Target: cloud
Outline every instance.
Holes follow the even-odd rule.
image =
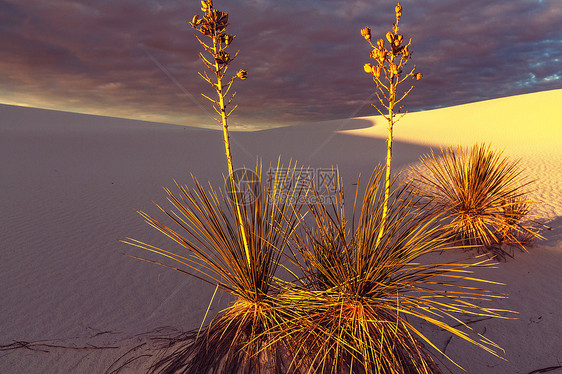
[[[199,94],[212,92],[196,74],[203,67],[197,57],[200,47],[186,21],[199,12],[198,2],[145,0],[101,1],[50,0],[0,1],[0,101],[52,108],[192,125],[213,126],[208,103]],[[230,13],[230,31],[237,36],[232,48],[241,50],[232,69],[246,68],[250,74],[247,80],[236,85],[239,108],[231,118],[235,127],[261,127],[375,114],[369,103],[375,86],[361,67],[368,61],[369,49],[358,30],[367,25],[372,26],[375,37],[384,35],[394,21],[393,5],[385,1],[350,0],[346,1],[324,0],[215,0],[215,6]],[[467,1],[402,0],[404,11],[400,25],[405,37],[411,37],[414,53],[412,61],[425,76],[405,102],[410,111],[460,104],[479,100],[562,87],[562,12],[556,0],[532,1],[527,0]]]

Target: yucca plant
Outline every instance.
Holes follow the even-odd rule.
[[[247,71],[242,69],[228,79],[227,74],[230,65],[238,54],[238,52],[232,57],[227,51],[232,44],[235,36],[226,32],[229,22],[229,17],[228,13],[215,9],[212,0],[201,0],[201,8],[204,16],[194,15],[190,23],[191,27],[210,40],[206,42],[196,35],[197,40],[207,54],[199,53],[199,57],[211,75],[205,71],[199,74],[213,89],[216,95],[214,98],[201,94],[213,104],[213,108],[220,118],[214,118],[222,127],[228,171],[231,191],[236,191],[233,176],[234,170],[231,152],[228,119],[237,106],[228,109],[237,92],[230,92],[234,82],[238,78],[244,81],[247,77]],[[241,227],[242,239],[245,246],[247,261],[250,261],[248,240],[245,236],[244,221],[239,208],[236,207],[236,219]],[[235,192],[232,197],[238,203],[238,196]]]
[[[177,194],[166,188],[170,208],[159,207],[170,223],[166,223],[144,212],[139,212],[148,224],[177,243],[177,249],[160,248],[128,237],[123,242],[160,255],[179,263],[178,267],[162,262],[145,259],[150,262],[173,268],[214,285],[233,296],[235,300],[234,304],[215,317],[201,333],[191,332],[174,342],[172,351],[167,353],[154,367],[154,372],[172,373],[259,373],[277,367],[277,372],[282,373],[280,356],[282,351],[268,343],[268,334],[279,324],[275,302],[278,282],[274,279],[281,255],[300,220],[300,207],[292,203],[301,199],[302,189],[292,188],[289,193],[287,189],[302,170],[293,166],[282,168],[279,164],[266,182],[261,180],[261,165],[256,165],[258,179],[252,188],[260,193],[242,205],[237,204],[230,196],[210,187],[206,189],[194,178],[195,188],[177,185]],[[236,217],[236,208],[241,208],[246,233],[242,235]],[[247,238],[250,258],[249,263],[243,237]]]
[[[495,151],[489,145],[477,144],[470,148],[458,147],[450,147],[443,149],[437,154],[433,152],[421,157],[421,166],[412,169],[410,177],[410,188],[427,203],[426,209],[432,216],[440,217],[444,230],[452,239],[464,245],[475,246],[486,251],[495,257],[502,258],[514,255],[509,249],[515,246],[524,250],[526,243],[535,238],[542,238],[539,231],[540,225],[529,210],[534,203],[528,196],[528,190],[532,182],[524,176],[523,170],[517,160],[511,160],[500,151]]]
[[[286,341],[293,356],[292,366],[304,373],[436,373],[441,372],[427,348],[431,347],[438,353],[442,353],[410,320],[418,319],[445,330],[498,356],[502,351],[499,346],[475,332],[460,320],[461,316],[473,315],[502,318],[502,311],[477,305],[480,301],[504,297],[482,289],[457,282],[487,282],[470,276],[473,269],[493,266],[489,259],[479,259],[470,263],[426,264],[419,262],[420,256],[444,249],[446,242],[433,225],[434,221],[418,210],[415,199],[402,188],[395,189],[389,197],[387,215],[383,220],[385,194],[382,180],[383,170],[377,167],[368,183],[363,198],[356,192],[354,211],[357,201],[360,205],[360,216],[346,221],[343,191],[338,188],[335,205],[310,204],[309,210],[314,220],[305,231],[294,236],[293,260],[304,274],[299,281],[286,286],[284,292],[279,295],[279,312],[283,318],[273,341]],[[377,240],[383,223],[383,236]]]
[[[387,149],[385,175],[385,196],[383,206],[383,219],[378,239],[380,240],[384,230],[384,221],[387,213],[391,182],[391,169],[393,134],[393,126],[407,113],[401,113],[403,105],[398,106],[408,95],[415,86],[411,85],[405,92],[399,92],[399,88],[408,80],[412,78],[419,81],[422,77],[422,73],[415,71],[416,66],[405,72],[406,66],[412,57],[411,44],[411,38],[407,43],[403,35],[399,33],[399,22],[402,16],[402,5],[398,2],[395,8],[396,21],[392,27],[392,31],[386,32],[386,38],[389,44],[386,46],[384,39],[378,39],[375,46],[372,41],[372,33],[370,27],[366,27],[361,30],[361,34],[369,44],[371,48],[370,57],[374,60],[375,64],[368,63],[364,65],[364,72],[370,74],[377,87],[376,94],[379,103],[371,105],[384,117],[388,124]]]
[[[219,314],[201,331],[187,333],[170,339],[170,347],[153,367],[151,372],[172,373],[257,373],[273,370],[282,374],[281,350],[266,343],[268,334],[276,324],[275,294],[279,282],[275,281],[275,274],[281,253],[299,222],[300,205],[292,204],[300,199],[301,189],[294,188],[287,190],[300,172],[295,165],[283,168],[279,163],[265,182],[261,179],[261,163],[256,165],[256,180],[247,180],[248,173],[235,173],[231,154],[227,119],[235,108],[228,109],[235,94],[231,90],[235,79],[246,79],[247,72],[242,69],[228,79],[227,72],[236,55],[232,56],[226,51],[232,44],[234,36],[226,32],[229,22],[228,14],[214,8],[213,0],[201,0],[203,16],[195,15],[190,23],[205,39],[197,38],[204,50],[199,56],[207,70],[199,74],[215,90],[215,97],[203,96],[211,101],[218,116],[217,121],[222,125],[229,177],[225,178],[226,192],[203,186],[193,177],[194,187],[176,185],[178,192],[165,189],[171,208],[159,207],[169,223],[160,220],[144,212],[139,212],[147,223],[175,242],[176,249],[161,248],[128,237],[123,242],[160,255],[179,265],[132,256],[147,261],[172,268],[212,284],[233,296],[235,303]]]

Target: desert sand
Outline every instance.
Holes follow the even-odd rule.
[[[0,105],[0,342],[0,373],[109,373],[133,357],[153,354],[154,337],[172,330],[191,330],[199,327],[214,288],[178,272],[125,256],[151,256],[117,241],[127,236],[163,246],[168,242],[143,222],[136,210],[158,213],[153,203],[164,201],[163,186],[173,187],[173,180],[190,185],[190,174],[220,187],[226,167],[221,131],[2,105]],[[538,373],[538,369],[552,368],[551,373],[562,372],[562,228],[562,89],[498,99],[408,114],[395,126],[394,172],[407,170],[423,154],[443,146],[485,142],[520,160],[530,177],[537,180],[533,196],[544,203],[536,212],[547,218],[552,229],[543,233],[547,238],[494,269],[483,269],[475,275],[506,284],[492,288],[510,296],[493,304],[498,308],[517,311],[516,319],[475,321],[472,326],[505,349],[505,361],[441,332],[432,332],[433,341],[470,373]],[[323,122],[254,132],[232,133],[234,165],[252,167],[258,155],[268,165],[280,156],[285,163],[292,159],[315,168],[339,167],[346,192],[352,193],[358,174],[368,175],[376,163],[383,162],[386,150],[386,124],[380,116]],[[147,357],[142,357],[123,367],[122,373],[136,373],[146,368]],[[231,301],[227,296],[219,293],[209,311],[213,316]],[[439,254],[442,262],[467,254],[454,252]],[[453,372],[462,372],[448,364]]]

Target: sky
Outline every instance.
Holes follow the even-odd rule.
[[[0,0],[0,103],[186,125],[218,128],[209,103],[200,94],[212,94],[211,88],[196,74],[204,69],[197,56],[201,48],[195,38],[196,33],[188,24],[194,14],[200,14],[200,0]],[[245,68],[249,79],[235,83],[237,109],[230,118],[231,129],[246,130],[378,114],[373,106],[375,85],[362,66],[369,61],[370,48],[360,33],[361,27],[370,26],[375,40],[385,35],[394,21],[394,2],[387,0],[214,0],[214,7],[230,14],[229,33],[236,35],[230,53],[239,52],[231,71]],[[406,111],[413,112],[526,93],[562,88],[562,1],[555,0],[404,0],[400,31],[407,39],[412,38],[413,55],[409,64],[424,76],[404,102]]]

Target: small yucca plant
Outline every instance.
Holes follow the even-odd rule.
[[[417,262],[420,256],[444,249],[446,240],[433,225],[434,221],[417,209],[417,201],[403,189],[396,189],[389,197],[387,215],[383,221],[385,198],[381,180],[384,172],[379,168],[374,173],[361,200],[356,191],[355,203],[361,204],[359,219],[346,220],[343,192],[338,188],[334,206],[311,204],[308,209],[315,221],[304,232],[294,236],[293,260],[305,275],[278,296],[279,313],[284,317],[275,338],[285,341],[293,355],[292,366],[305,373],[436,373],[440,371],[426,347],[430,346],[440,353],[439,349],[409,321],[413,318],[420,319],[478,346],[495,355],[502,351],[495,343],[476,333],[459,319],[463,314],[502,318],[500,310],[486,308],[475,304],[475,300],[489,300],[500,295],[455,282],[487,282],[469,276],[473,268],[493,266],[489,259],[470,263],[424,264]],[[378,239],[383,224],[383,236]]]
[[[413,168],[410,177],[410,187],[414,193],[423,198],[429,214],[440,218],[445,230],[452,239],[458,241],[462,244],[482,248],[500,259],[513,254],[507,249],[516,246],[525,250],[525,244],[535,238],[541,238],[539,231],[540,226],[530,212],[530,207],[535,203],[528,198],[528,188],[531,183],[524,175],[518,161],[511,160],[501,152],[492,150],[489,146],[476,144],[470,148],[456,147],[443,148],[439,154],[432,153],[421,158],[421,167]]]
[[[265,182],[261,180],[261,167],[257,165],[258,178],[252,192],[258,191],[254,198],[239,206],[228,194],[205,188],[194,178],[195,188],[177,185],[178,193],[166,189],[171,208],[159,207],[170,223],[166,223],[140,211],[146,222],[179,245],[176,249],[164,249],[130,238],[123,242],[160,255],[179,263],[179,267],[151,260],[147,261],[170,267],[205,281],[232,295],[235,299],[234,304],[215,317],[201,333],[188,333],[172,345],[174,349],[155,365],[154,372],[169,373],[255,373],[264,372],[266,367],[279,367],[282,363],[280,351],[273,345],[268,344],[268,335],[278,323],[274,294],[278,293],[275,275],[281,255],[300,220],[299,207],[292,204],[301,198],[301,190],[293,188],[288,197],[285,187],[291,185],[301,171],[293,166],[284,169],[279,165]],[[241,211],[246,232],[242,235],[236,217],[238,207]],[[243,237],[247,238],[250,258],[249,263]]]

